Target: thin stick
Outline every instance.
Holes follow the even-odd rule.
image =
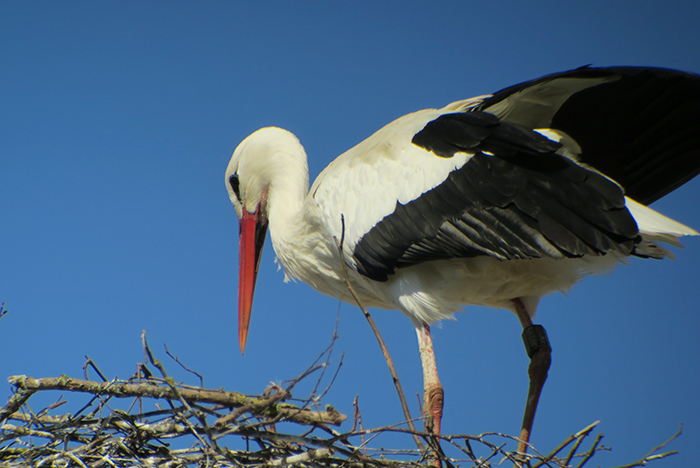
[[[375,335],[388,366],[401,403],[402,409],[408,425],[411,431],[416,432],[402,388],[392,360],[382,337],[374,321],[356,293],[349,280],[346,263],[344,259],[343,248],[345,229],[345,224],[344,215],[341,215],[341,219],[342,229],[340,242],[334,237],[337,246],[339,251],[341,264],[343,269],[345,283],[358,306],[362,311],[371,328]],[[423,450],[424,446],[420,439],[417,435],[413,434],[414,440],[419,450]]]
[[[108,380],[104,375],[99,369],[89,356],[85,355],[86,361],[83,366],[84,373],[85,377],[85,380],[89,380],[88,371],[88,367],[92,367],[92,368],[98,375],[102,380],[103,382],[107,382]]]
[[[682,428],[682,424],[681,424],[678,431],[670,438],[659,446],[655,447],[650,451],[642,459],[630,464],[623,465],[616,468],[630,468],[640,466],[645,466],[647,462],[652,460],[664,458],[668,456],[673,455],[678,453],[678,451],[673,451],[662,453],[657,455],[653,455],[653,453],[661,449],[673,440],[677,438],[681,434]]]
[[[195,371],[191,369],[190,369],[181,362],[178,357],[171,354],[167,346],[167,344],[163,344],[167,355],[183,368],[186,371],[191,373],[195,375],[199,378],[200,382],[200,387],[204,389],[204,379],[202,375]]]
[[[570,443],[574,440],[577,439],[581,440],[592,431],[592,429],[600,423],[600,421],[597,421],[575,434],[573,434],[568,437],[557,447],[549,454],[544,457],[539,463],[535,464],[532,468],[538,468],[551,460],[563,449]],[[568,466],[568,460],[566,464]]]
[[[8,402],[3,408],[0,408],[0,423],[4,422],[8,418],[21,408],[26,402],[36,391],[35,389],[17,388],[17,389]]]
[[[318,390],[327,370],[330,366],[332,353],[333,351],[335,342],[339,336],[337,332],[338,331],[339,315],[336,318],[336,323],[333,332],[333,334],[330,345],[326,348],[310,366],[309,370],[317,368],[317,362],[319,362],[323,356],[326,356],[324,363],[320,365],[321,373],[317,380],[308,400],[308,404],[316,404],[329,390],[336,378],[343,363],[344,352],[341,354],[340,361],[330,382],[320,395],[317,395]],[[305,373],[299,378],[294,380],[294,384],[306,375]],[[306,407],[306,404],[301,407]]]
[[[578,438],[572,447],[564,463],[564,466],[569,466],[569,464],[571,460],[576,454],[579,447],[583,441],[585,437],[589,435],[589,433],[585,433],[582,437]]]
[[[602,434],[598,434],[597,438],[595,440],[593,445],[590,449],[584,456],[584,457],[581,461],[577,467],[577,468],[581,468],[594,454],[603,436]]]
[[[202,416],[200,412],[195,412],[180,392],[176,385],[174,380],[167,373],[160,360],[154,358],[146,339],[146,333],[144,329],[141,336],[145,354],[147,355],[150,361],[161,373],[164,380],[174,394],[176,399],[180,401],[190,414],[194,415],[199,420],[202,427],[209,440],[210,445],[217,453],[223,453],[217,443],[207,422],[205,417]],[[193,435],[203,446],[206,445],[188,418],[175,413],[175,416],[186,426],[191,430]],[[174,410],[175,407],[169,399],[168,402]]]

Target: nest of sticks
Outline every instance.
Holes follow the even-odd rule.
[[[89,357],[84,366],[84,379],[74,379],[64,375],[56,378],[8,377],[15,391],[0,412],[0,465],[7,467],[192,467],[196,466],[219,467],[288,466],[317,467],[355,467],[438,466],[489,467],[505,463],[530,467],[582,467],[598,452],[606,449],[601,443],[602,434],[589,438],[597,422],[566,438],[558,447],[544,455],[531,446],[531,454],[519,454],[512,449],[518,444],[515,437],[497,433],[476,435],[435,435],[415,430],[409,423],[372,429],[362,429],[357,410],[345,432],[337,429],[348,418],[330,406],[320,407],[320,402],[330,386],[320,391],[322,378],[330,376],[332,344],[302,375],[281,385],[272,385],[256,396],[177,383],[168,374],[162,362],[154,357],[144,337],[145,363],[138,363],[136,375],[127,380],[107,379]],[[87,401],[72,414],[56,414],[66,400],[60,400],[39,411],[33,411],[28,404],[32,396],[50,390],[84,394]],[[298,383],[311,378],[318,379],[310,395],[295,399],[292,393]],[[404,447],[376,448],[387,434],[404,436]],[[667,441],[642,459],[624,466],[641,466],[654,459],[662,458],[675,452],[659,453]],[[176,364],[202,379],[167,351]],[[87,378],[90,372],[98,375],[94,381]]]

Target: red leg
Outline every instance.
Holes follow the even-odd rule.
[[[523,303],[520,299],[514,299],[516,313],[523,327],[523,338],[528,355],[531,360],[528,371],[530,381],[520,436],[521,441],[518,445],[518,452],[526,453],[538,403],[542,389],[546,380],[551,361],[551,349],[543,326],[532,324],[531,317]]]
[[[419,349],[422,363],[424,383],[424,415],[426,422],[427,430],[436,434],[440,433],[443,410],[444,391],[438,377],[432,339],[429,325],[424,322],[422,328],[416,328],[419,344]]]

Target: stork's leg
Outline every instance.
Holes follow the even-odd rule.
[[[421,328],[416,329],[419,345],[419,349],[422,363],[424,383],[423,411],[426,422],[427,430],[436,434],[440,433],[444,394],[443,388],[438,377],[433,345],[430,328],[428,324],[424,322]]]
[[[523,339],[528,355],[531,360],[528,370],[529,378],[529,387],[520,436],[521,441],[518,445],[518,452],[526,453],[529,439],[540,395],[546,379],[551,362],[551,348],[544,328],[540,325],[533,325],[530,315],[521,299],[514,299],[514,303],[516,312],[523,328]]]

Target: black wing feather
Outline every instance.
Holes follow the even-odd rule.
[[[500,260],[575,257],[604,254],[613,251],[632,255],[639,238],[637,225],[625,205],[624,194],[646,204],[676,188],[700,172],[700,76],[666,69],[622,67],[601,69],[584,67],[506,88],[467,112],[446,114],[428,123],[412,140],[414,144],[447,159],[459,151],[474,155],[464,166],[452,172],[442,184],[404,205],[397,203],[395,211],[372,228],[358,243],[353,251],[359,273],[382,282],[397,269],[431,260],[488,255]],[[554,128],[572,137],[582,150],[576,161],[556,153],[562,146],[534,132],[533,128]]]
[[[496,93],[476,108],[481,111],[494,112],[505,120],[532,128],[554,128],[563,131],[574,139],[583,149],[579,161],[597,169],[623,186],[628,196],[644,204],[649,204],[682,185],[700,172],[700,75],[667,69],[634,67],[594,68],[584,67],[512,86]],[[545,92],[552,87],[564,94],[552,97],[549,107],[541,102],[533,104],[520,96]]]

